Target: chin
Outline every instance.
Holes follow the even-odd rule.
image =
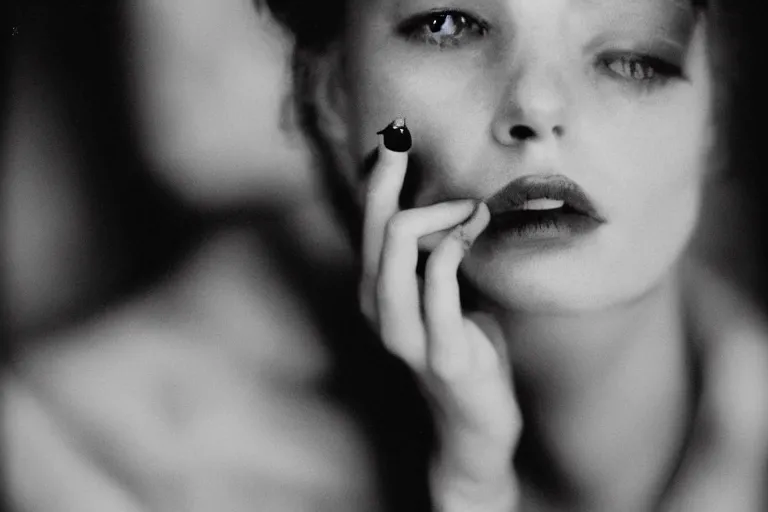
[[[468,258],[463,268],[464,274],[483,297],[506,310],[547,314],[573,314],[608,309],[630,303],[645,295],[664,281],[673,265],[657,261],[647,265],[630,265],[620,260],[612,262],[603,261],[588,254],[570,254],[566,252],[559,254],[545,253],[523,256],[496,255],[490,258]]]
[[[649,220],[640,216],[633,222],[606,224],[595,230],[578,236],[527,241],[517,238],[497,240],[480,237],[463,263],[462,270],[468,280],[482,296],[503,309],[552,314],[560,313],[567,314],[604,310],[630,304],[645,297],[673,278],[681,257],[685,254],[695,225],[696,208],[688,208],[682,213]]]

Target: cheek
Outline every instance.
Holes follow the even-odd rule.
[[[351,101],[355,127],[362,127],[353,134],[358,159],[377,144],[376,132],[400,115],[405,117],[414,141],[412,156],[424,163],[426,189],[421,192],[439,194],[436,189],[453,190],[464,188],[460,182],[472,179],[467,172],[479,158],[483,149],[488,147],[490,134],[489,127],[492,114],[493,94],[481,65],[472,59],[457,59],[438,55],[418,57],[393,50],[381,49],[368,55],[368,59],[357,59],[357,66],[353,68]]]
[[[595,108],[596,115],[592,120],[593,131],[588,141],[582,145],[582,162],[587,164],[583,174],[589,179],[595,179],[593,190],[600,199],[610,221],[601,235],[600,250],[596,253],[595,270],[613,276],[611,286],[620,295],[630,296],[656,280],[683,252],[696,225],[705,174],[707,148],[709,141],[707,108],[709,103],[708,95],[704,89],[697,89],[688,84],[681,84],[667,91],[642,100],[611,105],[610,109]]]
[[[604,190],[609,203],[608,207],[616,218],[635,223],[655,223],[660,230],[666,225],[672,230],[679,229],[675,224],[690,223],[691,210],[697,207],[708,168],[707,158],[711,153],[713,127],[711,118],[712,96],[712,80],[705,54],[704,44],[694,44],[688,71],[689,79],[666,84],[659,89],[627,95],[605,95],[606,100],[594,99],[592,110],[592,124],[597,128],[591,137],[585,157],[593,161],[602,181],[610,184],[610,190]]]
[[[708,153],[708,141],[707,118],[701,113],[705,104],[665,103],[656,108],[632,107],[614,112],[613,121],[595,130],[588,150],[589,160],[595,162],[593,169],[611,188],[605,192],[614,214],[622,217],[622,212],[633,205],[642,210],[655,210],[667,204],[674,206],[676,196],[683,196],[701,187],[704,178],[705,158]]]
[[[689,89],[677,91],[675,100],[660,102],[657,106],[637,105],[616,111],[617,121],[611,124],[611,132],[606,125],[605,140],[609,142],[600,153],[593,149],[592,154],[602,155],[599,167],[605,172],[614,172],[613,177],[605,180],[610,186],[603,196],[607,198],[608,216],[616,223],[615,242],[617,249],[624,248],[626,259],[643,258],[649,265],[652,260],[674,258],[687,242],[695,226],[704,182],[709,142],[708,118],[706,114],[708,103],[707,95]]]

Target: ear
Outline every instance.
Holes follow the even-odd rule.
[[[350,127],[352,123],[349,92],[346,81],[344,54],[339,43],[334,43],[320,53],[307,53],[299,56],[294,75],[298,92],[304,103],[304,114],[309,114],[310,119],[304,119],[310,138],[318,151],[325,167],[329,167],[336,175],[335,180],[339,179],[351,190],[355,190],[358,184],[357,172],[351,150]]]
[[[317,128],[326,143],[330,144],[336,154],[348,149],[349,137],[349,121],[350,123],[348,93],[344,79],[343,55],[339,45],[332,45],[329,49],[325,50],[322,55],[310,59],[309,67],[306,71],[309,83],[307,84],[310,89],[307,97],[313,101],[316,118]]]

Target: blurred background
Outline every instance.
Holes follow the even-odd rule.
[[[37,510],[138,509],[123,493],[144,498],[160,510],[251,510],[255,502],[264,510],[377,510],[384,505],[373,498],[384,484],[395,511],[427,500],[420,476],[430,434],[428,421],[408,374],[379,347],[366,345],[367,328],[348,313],[356,310],[353,261],[288,107],[290,40],[248,0],[139,0],[128,2],[21,0],[10,3],[5,32],[4,110],[0,160],[2,338],[12,377],[6,380],[4,482],[18,504]],[[423,437],[412,436],[414,423],[423,423]]]
[[[250,0],[135,0],[128,2],[21,0],[11,3],[3,28],[6,54],[0,163],[0,223],[4,341],[11,359],[21,359],[29,344],[51,343],[57,332],[74,332],[91,340],[93,330],[77,330],[148,296],[164,306],[154,315],[174,317],[177,303],[189,297],[219,297],[222,281],[233,289],[249,280],[236,271],[218,280],[202,279],[206,262],[225,262],[249,268],[250,288],[223,305],[246,303],[245,296],[279,301],[286,289],[301,291],[312,303],[352,298],[323,295],[337,283],[353,279],[348,251],[335,223],[305,145],[292,123],[285,99],[290,89],[289,65],[290,41],[265,15],[256,13]],[[733,90],[734,115],[727,135],[732,149],[729,166],[733,172],[709,191],[694,249],[767,305],[768,275],[763,239],[768,205],[762,198],[768,188],[759,152],[761,131],[755,106],[761,97],[757,19],[745,2],[729,5],[728,35],[737,42],[732,68],[740,71]],[[328,354],[356,354],[353,347],[316,342],[334,332],[326,324],[340,319],[328,308],[309,312],[302,303],[286,318],[260,304],[255,311],[267,311],[260,323],[248,324],[243,330],[283,329],[285,323],[301,325],[290,337],[306,341],[278,347],[269,345],[253,357],[283,363],[289,372],[311,375]],[[296,264],[280,267],[286,283],[264,285],[259,272],[240,260],[264,264],[272,276],[273,257],[240,248],[240,238],[207,244],[217,248],[187,263],[217,232],[255,223],[271,245],[270,233],[284,234],[275,244],[279,258]],[[365,450],[355,443],[355,427],[343,427],[338,434],[351,444],[350,460]],[[202,314],[185,311],[185,320],[199,314],[199,328],[209,319],[223,320],[207,302]],[[108,320],[110,326],[139,325],[147,315],[131,312],[121,320]],[[364,378],[348,370],[345,392],[353,395],[350,383],[371,382],[376,372]],[[343,421],[332,415],[324,426],[333,431]],[[357,392],[393,395],[372,385]],[[370,414],[384,414],[388,406],[382,400]],[[72,392],[95,381],[77,382]],[[301,289],[297,279],[311,285]]]
[[[16,6],[9,53],[8,93],[2,159],[3,177],[3,274],[12,331],[21,333],[65,320],[84,304],[91,309],[129,281],[142,278],[165,252],[174,248],[190,220],[180,207],[202,211],[261,203],[279,207],[304,203],[316,193],[307,156],[299,136],[280,129],[288,80],[286,61],[290,45],[268,21],[256,15],[249,0],[204,1],[194,0],[139,1],[124,5],[99,6],[96,2],[57,3],[35,0]]]

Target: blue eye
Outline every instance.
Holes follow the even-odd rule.
[[[471,41],[484,37],[488,29],[486,24],[467,14],[459,11],[435,11],[416,16],[399,25],[398,32],[409,39],[442,48],[457,47]]]
[[[653,56],[648,55],[628,54],[620,54],[616,55],[600,57],[599,62],[605,69],[609,73],[621,79],[633,82],[648,84],[666,81],[671,78],[682,77],[682,71],[680,67]]]

